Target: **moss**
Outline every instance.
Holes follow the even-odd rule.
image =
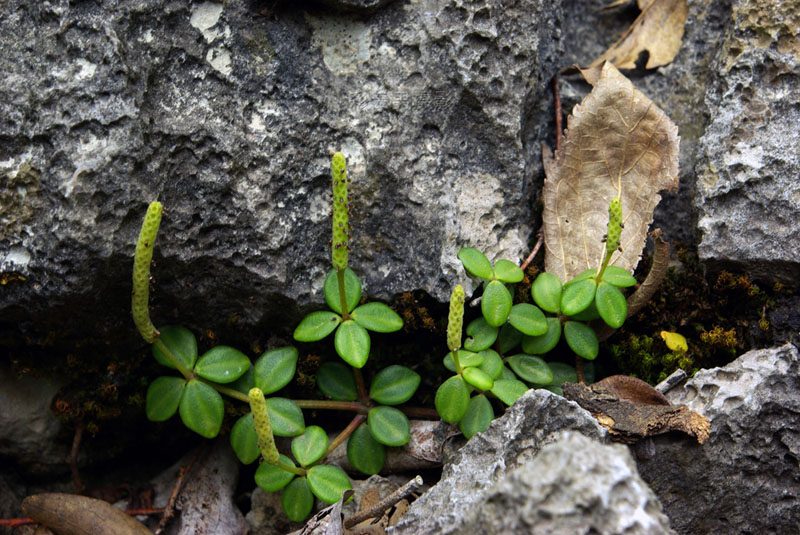
[[[678,244],[675,248],[679,262],[677,266],[670,268],[659,289],[648,304],[634,318],[629,318],[621,330],[609,340],[609,350],[621,373],[633,375],[654,384],[680,367],[692,375],[697,369],[724,366],[746,351],[756,347],[767,347],[780,342],[766,318],[769,311],[780,297],[789,293],[781,284],[763,288],[744,273],[721,272],[707,277],[693,250]],[[678,332],[687,339],[689,350],[683,354],[671,352],[658,335],[663,330]],[[645,258],[637,276],[641,280],[649,268],[649,259]]]

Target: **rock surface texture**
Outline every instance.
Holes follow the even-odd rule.
[[[796,284],[800,273],[800,235],[797,222],[800,211],[800,78],[800,11],[795,3],[779,0],[738,0],[733,2],[730,25],[715,64],[715,75],[706,95],[706,103],[711,119],[701,140],[697,168],[697,194],[695,199],[702,238],[699,244],[699,256],[710,264],[743,268],[756,277]]]
[[[684,404],[709,418],[711,422],[710,438],[701,446],[688,437],[667,435],[654,437],[656,453],[652,459],[639,462],[639,471],[661,501],[674,529],[679,533],[797,533],[797,520],[800,516],[800,435],[800,356],[796,347],[788,344],[780,348],[750,351],[725,367],[699,371],[684,387],[667,392],[667,397],[674,404]]]
[[[64,444],[55,442],[61,430],[62,424],[50,410],[52,399],[62,384],[58,381],[41,378],[25,377],[21,379],[5,366],[0,366],[0,456],[12,461],[16,466],[30,473],[41,475],[68,471],[67,463],[69,448]]]
[[[638,475],[633,461],[626,446],[604,444],[605,432],[589,414],[574,403],[545,390],[530,390],[484,433],[475,435],[445,467],[440,481],[412,505],[391,534],[512,534],[545,533],[651,534],[672,533],[656,497]]]
[[[138,227],[148,202],[158,197],[167,210],[156,250],[159,310],[180,310],[184,321],[208,325],[235,314],[247,326],[321,300],[321,285],[330,266],[328,243],[329,150],[341,150],[349,159],[354,207],[354,239],[350,265],[362,275],[369,295],[387,298],[397,292],[421,289],[445,301],[452,280],[464,275],[455,253],[470,244],[494,257],[524,258],[533,222],[527,195],[540,165],[538,138],[547,125],[546,100],[560,45],[559,6],[541,0],[505,2],[430,0],[415,2],[333,2],[339,8],[351,5],[357,12],[341,12],[310,4],[301,9],[288,2],[262,11],[249,2],[205,2],[119,1],[70,4],[16,0],[0,4],[0,136],[4,140],[0,152],[0,270],[6,283],[0,296],[0,320],[31,331],[45,323],[71,330],[88,320],[63,311],[103,309],[104,317],[94,325],[98,333],[129,326],[130,260]]]

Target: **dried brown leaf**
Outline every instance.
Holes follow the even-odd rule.
[[[608,60],[621,69],[633,69],[640,54],[646,50],[649,54],[646,68],[650,69],[670,63],[679,51],[688,14],[687,0],[638,0],[638,4],[642,11],[635,21],[615,43],[590,65],[597,66]],[[618,1],[611,6],[620,5]]]
[[[622,253],[615,252],[610,262],[631,272],[638,264],[655,207],[661,199],[658,191],[678,187],[678,129],[656,105],[640,92],[611,63],[605,63],[596,77],[593,90],[572,112],[561,149],[556,152],[554,161],[548,162],[543,193],[544,210],[543,221],[546,248],[545,269],[566,281],[587,269],[599,267],[605,247],[601,240],[607,229],[609,201],[616,196],[621,196],[624,226],[621,239]],[[587,73],[590,84],[594,78]]]

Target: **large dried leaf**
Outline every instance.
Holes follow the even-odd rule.
[[[631,272],[638,264],[655,207],[660,200],[659,190],[678,188],[678,129],[660,109],[637,89],[609,62],[601,68],[584,72],[584,76],[594,85],[592,92],[572,112],[562,146],[553,158],[545,156],[546,179],[543,190],[544,213],[543,219],[546,250],[545,269],[566,281],[587,269],[598,267],[605,249],[602,240],[607,228],[609,201],[616,196],[621,196],[624,226],[621,239],[622,253],[615,252],[610,262]]]
[[[601,65],[605,61],[609,61],[621,69],[633,69],[640,54],[646,50],[649,54],[646,68],[650,69],[670,63],[679,51],[688,14],[687,0],[638,0],[638,5],[642,11],[635,21],[615,43],[591,64],[592,67]],[[622,2],[614,2],[612,6],[620,5]]]

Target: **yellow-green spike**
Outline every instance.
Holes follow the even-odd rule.
[[[149,291],[150,269],[156,237],[159,229],[162,213],[162,204],[155,200],[149,206],[142,225],[135,251],[133,274],[132,314],[135,324],[141,335],[148,343],[152,343],[159,335],[150,318],[149,311]]]
[[[349,207],[348,190],[347,186],[348,180],[345,157],[340,151],[332,156],[331,162],[333,199],[332,206],[333,223],[332,228],[332,262],[335,269],[340,270],[346,269],[348,264],[349,231],[349,216],[348,211]]]
[[[464,307],[464,291],[461,285],[457,285],[453,290],[451,294],[448,320],[447,335],[447,340],[448,348],[452,351],[457,351],[461,346],[461,339],[463,323]]]
[[[609,204],[609,220],[607,229],[606,246],[607,257],[610,257],[618,249],[622,230],[622,214],[621,201],[619,197],[614,197]]]
[[[259,448],[265,461],[274,465],[278,464],[279,460],[279,453],[276,447],[273,434],[271,429],[271,425],[267,407],[264,396],[263,391],[257,387],[253,387],[249,392],[248,396],[252,413],[253,413],[255,427],[258,437]]]

